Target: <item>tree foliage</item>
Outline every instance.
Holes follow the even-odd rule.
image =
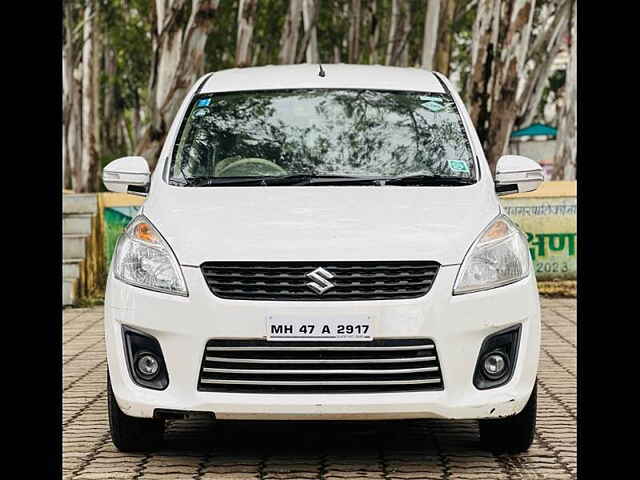
[[[551,72],[549,58],[561,48],[565,30],[553,31],[554,20],[570,0],[218,0],[64,0],[63,75],[65,79],[63,97],[65,186],[80,191],[88,190],[99,183],[92,177],[83,185],[76,173],[85,167],[94,178],[104,163],[120,155],[144,152],[151,164],[155,163],[170,120],[191,82],[204,72],[234,67],[239,64],[264,65],[281,63],[283,48],[288,48],[294,63],[315,59],[323,63],[341,62],[419,67],[428,58],[435,69],[449,76],[471,106],[478,89],[469,77],[477,66],[472,50],[479,8],[493,8],[503,31],[497,35],[505,49],[504,38],[510,33],[503,13],[513,11],[514,5],[528,5],[532,10],[530,39],[517,56],[525,60],[517,81],[520,89],[525,88],[527,100],[519,103],[512,123],[515,128],[521,122],[540,118],[546,101],[557,98],[563,92],[562,75]],[[82,68],[83,33],[88,27],[84,17],[89,5],[92,9],[90,36],[93,42],[91,69]],[[476,118],[491,118],[491,98],[500,98],[500,88],[495,85],[482,93],[489,101],[481,102]],[[93,127],[80,127],[82,107],[92,101],[94,116]],[[89,154],[82,142],[88,138],[87,128],[95,133],[95,153]],[[97,88],[90,92],[82,86],[83,72],[90,72]],[[504,138],[496,140],[484,135],[485,149],[495,152],[501,149],[490,142],[504,144]],[[428,36],[425,27],[430,5],[439,8],[436,22],[431,11]],[[239,21],[244,21],[240,37],[250,41],[238,49]],[[254,9],[242,18],[238,9],[244,5]],[[493,69],[498,68],[499,54],[488,59]],[[159,14],[164,16],[167,29],[158,26]],[[177,40],[181,46],[179,51],[169,51]],[[288,37],[282,33],[292,26],[295,30]],[[176,64],[168,72],[157,67]],[[485,121],[480,127],[481,132],[492,126]],[[437,45],[424,45],[434,39]],[[199,13],[193,19],[194,7]],[[432,53],[425,56],[425,47]],[[239,50],[243,59],[236,58]]]

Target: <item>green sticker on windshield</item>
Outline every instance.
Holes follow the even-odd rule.
[[[444,109],[445,108],[443,104],[442,103],[431,100],[424,103],[423,104],[424,107],[429,110],[433,112],[438,112]]]
[[[459,160],[449,160],[448,163],[449,167],[452,171],[457,172],[470,173],[468,165],[465,161]]]

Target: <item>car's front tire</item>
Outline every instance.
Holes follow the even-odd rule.
[[[479,421],[480,433],[480,438],[481,442],[485,448],[495,453],[521,453],[527,451],[532,444],[535,432],[537,404],[537,380],[533,390],[527,403],[522,411],[515,415],[509,417],[498,419],[483,419]]]
[[[108,371],[107,373],[108,393],[108,405],[109,421],[112,440],[117,449],[123,452],[141,452],[153,450],[161,446],[164,432],[164,420],[157,419],[132,417],[124,414],[117,403],[112,389]]]

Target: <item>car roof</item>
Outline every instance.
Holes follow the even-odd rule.
[[[443,93],[444,89],[437,77],[430,71],[418,68],[408,68],[374,65],[323,64],[324,77],[319,76],[320,68],[318,64],[297,64],[295,65],[274,65],[223,70],[212,73],[201,88],[200,93],[218,93],[222,92],[268,90],[307,88],[391,90]]]

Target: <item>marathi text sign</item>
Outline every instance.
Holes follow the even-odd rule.
[[[526,234],[537,278],[542,279],[575,279],[577,274],[577,210],[576,197],[535,197],[517,198],[500,199],[506,214],[510,216]]]

